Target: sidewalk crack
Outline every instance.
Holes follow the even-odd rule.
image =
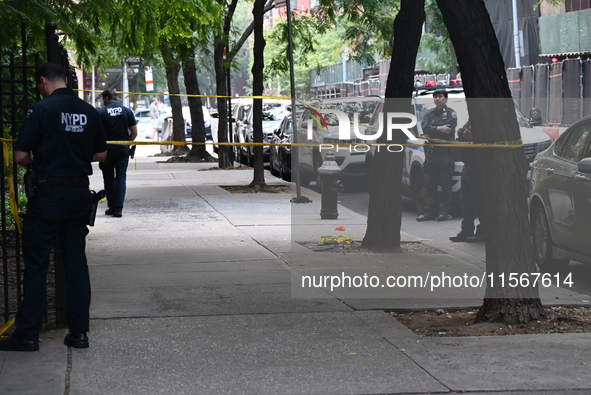
[[[67,356],[67,362],[65,376],[65,382],[64,395],[69,395],[70,393],[70,383],[71,379],[72,363],[72,351],[71,347],[68,347]]]

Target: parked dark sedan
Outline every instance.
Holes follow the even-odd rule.
[[[571,260],[591,263],[591,117],[586,117],[576,122],[560,135],[556,141],[546,150],[537,155],[532,166],[530,209],[530,216],[532,227],[532,236],[536,262],[541,269],[551,271],[564,269]]]
[[[285,100],[267,101],[263,100],[262,125],[263,139],[263,143],[270,143],[273,133],[279,125],[287,112],[287,104]],[[241,132],[243,136],[245,143],[254,143],[253,126],[253,107],[249,112],[247,119],[243,122]],[[254,146],[242,146],[240,153],[241,162],[249,166],[253,166],[254,160]],[[269,146],[263,146],[263,158],[264,162],[269,162]]]
[[[282,146],[270,145],[270,170],[272,174],[287,181],[291,181],[291,146]],[[273,144],[291,144],[293,137],[293,128],[291,115],[288,115],[283,118],[279,127],[275,131],[270,142]]]

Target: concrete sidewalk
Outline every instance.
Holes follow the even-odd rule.
[[[101,206],[86,242],[93,288],[91,316],[90,350],[67,349],[62,343],[66,330],[45,332],[39,353],[0,352],[0,394],[242,394],[380,394],[473,392],[551,394],[568,390],[574,394],[591,393],[591,334],[565,334],[459,338],[425,338],[417,336],[383,310],[479,306],[485,289],[444,287],[433,292],[414,288],[365,287],[328,289],[301,286],[303,276],[361,276],[368,273],[377,278],[445,273],[451,276],[483,276],[483,263],[447,253],[386,254],[317,252],[308,247],[322,236],[343,234],[360,241],[364,234],[366,218],[339,206],[339,220],[320,221],[320,196],[304,188],[312,204],[290,204],[291,194],[232,194],[220,186],[249,184],[252,170],[209,170],[216,165],[159,163],[167,158],[143,156],[139,146],[137,162],[129,164],[127,201],[122,218],[104,217],[105,205]],[[544,304],[588,304],[589,297],[556,287],[541,289]],[[99,170],[91,177],[94,189],[103,187]],[[269,175],[267,183],[287,185]],[[415,236],[404,234],[406,241]]]

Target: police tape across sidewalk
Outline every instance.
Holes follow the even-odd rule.
[[[429,143],[408,143],[404,144],[374,143],[333,143],[329,144],[315,143],[270,143],[254,142],[246,143],[224,142],[197,142],[175,141],[107,141],[108,144],[133,146],[142,145],[172,145],[176,146],[197,145],[242,146],[274,146],[297,147],[317,147],[321,150],[338,150],[342,148],[347,148],[356,152],[361,153],[369,151],[371,146],[378,147],[387,147],[389,152],[401,152],[404,146],[436,146],[445,145],[446,147],[463,148],[518,148],[523,146],[522,140],[508,141],[489,143],[481,143],[477,144],[469,142],[455,143],[450,143],[447,141],[436,141],[432,144],[432,138]],[[21,234],[21,229],[20,218],[18,214],[18,210],[16,192],[14,188],[15,183],[12,177],[12,169],[9,152],[8,144],[15,141],[11,139],[0,138],[3,146],[5,167],[8,180],[11,210],[15,219],[16,227]],[[397,148],[391,151],[391,147]],[[420,136],[416,139],[423,139]]]
[[[107,141],[107,144],[118,145],[209,145],[232,146],[276,146],[299,147],[317,147],[326,149],[340,147],[359,147],[363,149],[375,146],[390,146],[394,145],[399,146],[442,146],[458,148],[509,148],[513,149],[523,147],[523,143],[521,139],[510,141],[506,141],[487,143],[475,143],[469,142],[453,143],[449,143],[449,141],[428,139],[434,143],[398,143],[394,144],[388,143],[292,143],[276,143],[254,142],[245,143],[225,142],[197,142],[175,141]],[[421,136],[417,139],[423,139]]]

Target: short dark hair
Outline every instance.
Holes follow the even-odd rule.
[[[35,76],[37,84],[40,82],[40,77],[44,77],[50,81],[56,81],[61,80],[66,81],[66,77],[65,70],[59,65],[55,63],[48,62],[41,65],[37,68]]]
[[[433,92],[433,96],[442,95],[446,98],[448,98],[448,93],[446,89],[437,89]]]
[[[115,99],[116,97],[116,92],[109,89],[108,89],[106,90],[105,90],[101,93],[102,97],[107,99],[110,100],[110,101]]]

